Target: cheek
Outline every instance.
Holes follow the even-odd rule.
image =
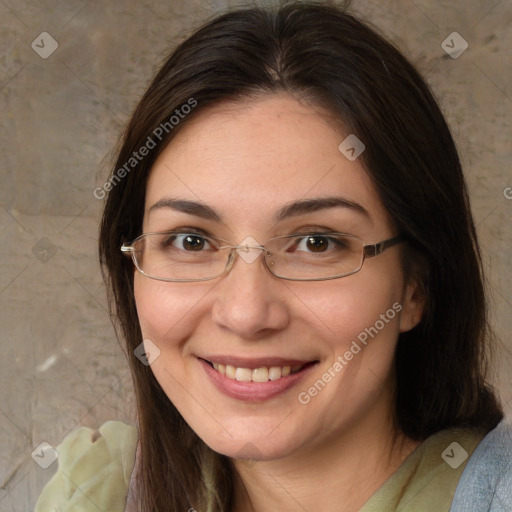
[[[309,311],[309,323],[316,322],[320,350],[327,356],[320,375],[316,375],[301,387],[298,397],[300,403],[307,406],[311,416],[318,418],[326,432],[335,430],[346,421],[370,409],[391,384],[395,348],[399,332],[401,305],[400,279],[384,278],[375,279],[362,273],[333,282],[333,286],[325,286],[299,295]]]
[[[293,291],[302,304],[303,316],[307,315],[309,325],[317,325],[321,333],[321,339],[325,340],[332,350],[338,353],[348,350],[353,340],[359,339],[364,345],[364,341],[376,336],[376,329],[380,337],[388,337],[395,341],[398,333],[401,305],[401,284],[398,279],[392,277],[374,276],[370,273],[361,273],[338,280],[315,283],[307,288],[296,287]]]
[[[176,344],[186,336],[191,324],[190,320],[197,312],[200,307],[202,299],[206,296],[212,285],[203,283],[176,283],[151,280],[137,273],[134,279],[134,292],[139,320],[143,336],[155,340],[159,346]],[[168,347],[162,346],[161,350]]]
[[[346,278],[324,282],[296,283],[290,282],[288,286],[291,292],[287,306],[291,315],[304,333],[314,338],[322,353],[331,352],[342,353],[349,349],[352,341],[358,339],[364,344],[365,340],[373,339],[376,327],[381,337],[386,333],[396,338],[398,331],[401,288],[397,273],[391,272],[384,275],[374,275],[370,272],[362,272]],[[205,319],[211,327],[211,297],[207,296],[215,285],[211,283],[169,283],[148,279],[136,272],[134,284],[136,304],[143,337],[151,339],[163,350],[171,350],[183,346],[186,352],[186,341]]]
[[[189,368],[192,358],[186,356],[192,351],[187,342],[193,334],[198,324],[198,315],[204,314],[204,299],[213,285],[210,283],[175,283],[152,280],[136,274],[134,282],[134,291],[139,321],[144,341],[148,339],[157,346],[160,352],[158,357],[151,364],[151,369],[155,377],[169,398],[185,418],[194,417],[190,410],[195,402],[190,400],[189,394],[183,391],[184,387],[190,390],[194,384],[190,380]],[[198,397],[201,403],[207,403],[206,399]]]

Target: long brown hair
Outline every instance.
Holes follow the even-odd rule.
[[[347,128],[366,144],[366,151],[359,157],[396,226],[409,242],[406,272],[418,274],[428,302],[420,325],[399,337],[396,355],[396,425],[408,436],[419,441],[440,430],[452,426],[470,426],[489,431],[503,418],[499,403],[486,381],[488,329],[481,259],[458,153],[444,118],[429,87],[403,55],[372,28],[331,3],[296,2],[273,9],[253,8],[236,10],[213,19],[177,47],[162,66],[136,108],[121,141],[117,161],[113,169],[100,232],[100,258],[110,292],[113,319],[126,343],[137,401],[141,455],[139,480],[140,510],[146,512],[185,511],[192,507],[202,512],[231,512],[234,479],[228,458],[211,450],[189,427],[159,385],[149,367],[140,363],[132,353],[142,340],[133,294],[133,264],[120,253],[120,245],[141,235],[147,177],[156,158],[182,127],[208,106],[222,101],[280,92],[304,94],[339,117]],[[177,123],[169,121],[177,109],[195,103]],[[139,161],[129,159],[144,145],[155,146]]]

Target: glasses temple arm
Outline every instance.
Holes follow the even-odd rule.
[[[370,245],[364,245],[364,253],[365,257],[371,257],[376,256],[380,254],[390,247],[391,247],[397,244],[405,241],[405,238],[401,235],[383,241],[376,244]]]

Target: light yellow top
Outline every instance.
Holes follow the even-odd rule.
[[[370,498],[359,511],[363,512],[449,512],[458,483],[467,462],[484,435],[472,429],[447,429],[430,436],[409,455],[398,469]]]
[[[124,512],[131,474],[134,466],[137,437],[136,428],[118,421],[108,421],[98,430],[82,427],[70,433],[57,448],[58,455],[58,471],[46,486],[37,501],[34,512]],[[391,477],[375,492],[359,512],[448,512],[459,480],[466,463],[483,436],[473,430],[450,429],[442,431],[430,437],[414,450]]]
[[[85,427],[81,427],[68,434],[60,445],[56,447],[58,454],[58,470],[42,491],[36,503],[34,512],[124,512],[129,483],[135,460],[136,443],[138,438],[136,428],[119,421],[108,421],[97,430]]]

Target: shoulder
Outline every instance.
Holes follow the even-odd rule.
[[[134,466],[137,441],[137,429],[133,426],[117,421],[108,421],[97,430],[82,426],[68,434],[56,448],[58,455],[58,468],[56,473],[44,488],[36,503],[34,512],[46,512],[57,510],[64,512],[79,510],[85,512],[92,510],[107,510],[111,512],[124,512],[130,477]]]
[[[491,510],[495,512],[503,512],[512,510],[512,426],[509,421],[504,419],[498,425],[483,438],[473,453],[467,464],[456,491],[452,505],[451,512],[470,512],[476,510]]]
[[[424,512],[433,510],[433,503],[437,512],[449,512],[456,487],[463,472],[468,455],[472,453],[482,439],[483,434],[475,429],[454,427],[434,433],[422,442],[411,452],[398,469],[370,498],[359,512],[401,511],[406,512]]]

